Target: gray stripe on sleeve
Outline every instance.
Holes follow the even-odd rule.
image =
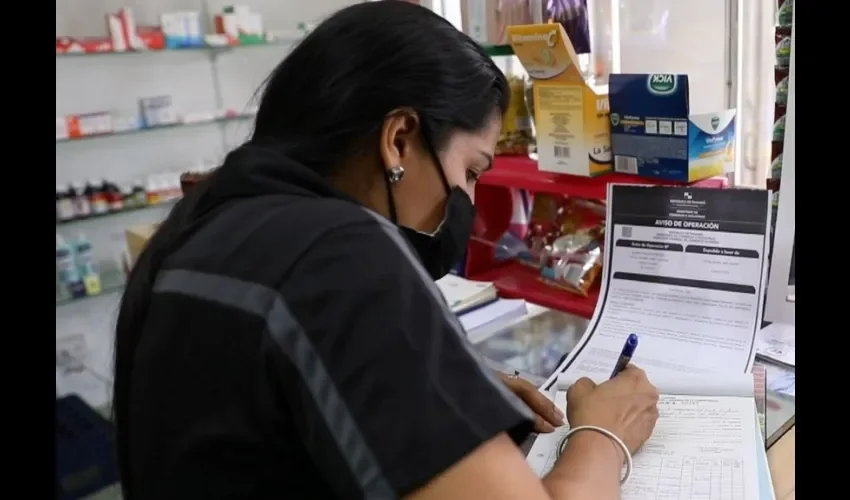
[[[382,472],[377,460],[333,382],[325,366],[304,330],[291,313],[280,294],[276,290],[257,284],[217,275],[184,270],[172,270],[161,273],[155,284],[154,291],[158,293],[175,293],[228,306],[263,319],[271,337],[299,372],[341,454],[367,500],[387,500],[397,498]]]

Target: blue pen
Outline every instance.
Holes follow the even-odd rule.
[[[610,378],[613,378],[626,368],[630,362],[638,345],[638,338],[636,334],[632,333],[628,337],[625,342],[623,348],[612,373]]]

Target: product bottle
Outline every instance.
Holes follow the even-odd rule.
[[[86,290],[79,273],[72,249],[58,233],[56,236],[56,265],[60,283],[69,293],[72,298],[78,298],[86,296]]]
[[[133,194],[136,202],[136,206],[139,207],[143,206],[147,204],[147,196],[144,185],[141,181],[137,181],[133,187]]]
[[[103,182],[95,179],[90,179],[86,187],[86,195],[88,196],[91,209],[93,214],[99,215],[107,213],[109,209]]]
[[[101,289],[99,276],[95,266],[93,252],[91,244],[83,233],[79,233],[77,238],[74,243],[75,263],[80,277],[84,284],[86,295],[96,295],[100,293]]]
[[[147,181],[145,186],[145,190],[147,198],[147,203],[152,205],[157,204],[161,202],[161,195],[158,183],[154,177],[150,177]]]
[[[114,183],[103,180],[104,189],[108,205],[110,211],[115,212],[120,211],[124,209],[124,201],[120,188]]]
[[[90,203],[85,191],[85,186],[80,182],[76,182],[71,184],[70,194],[72,197],[75,215],[77,217],[86,217],[90,216],[92,212]]]
[[[137,207],[137,205],[132,186],[130,185],[123,185],[120,189],[120,193],[123,201],[124,209],[132,209]]]
[[[56,210],[57,220],[62,221],[67,221],[73,219],[75,215],[74,207],[72,199],[68,192],[68,188],[57,184],[56,189]]]

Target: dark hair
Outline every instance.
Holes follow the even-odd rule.
[[[378,133],[387,115],[395,109],[408,108],[417,111],[426,142],[436,152],[443,148],[450,133],[455,130],[480,131],[492,116],[504,114],[510,96],[506,78],[479,45],[430,10],[401,1],[389,0],[354,5],[336,12],[307,35],[271,73],[262,92],[251,142],[261,141],[276,144],[286,156],[324,175],[358,148],[365,148],[369,138]],[[121,304],[116,330],[115,369],[113,413],[117,431],[118,456],[124,499],[133,500],[128,448],[131,378],[134,355],[142,334],[155,276],[166,258],[190,235],[198,203],[219,174],[212,174],[191,189],[154,234],[131,271]]]

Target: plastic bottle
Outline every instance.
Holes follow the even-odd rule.
[[[59,234],[56,234],[56,265],[60,283],[69,293],[72,298],[78,298],[86,296],[86,290],[78,270],[77,263],[75,262],[74,253],[72,249]]]
[[[144,185],[141,181],[137,181],[133,186],[133,194],[135,198],[136,202],[136,207],[146,206],[147,202],[147,197]]]
[[[85,192],[88,197],[91,208],[93,214],[99,215],[107,213],[109,211],[109,207],[104,189],[103,182],[96,179],[90,179],[87,185]]]
[[[151,176],[147,181],[145,188],[146,193],[147,197],[147,203],[151,205],[157,204],[161,202],[161,195],[159,183],[155,177]]]
[[[83,282],[85,289],[86,295],[95,295],[100,293],[101,289],[99,275],[95,266],[92,245],[83,233],[79,233],[73,245],[75,258],[75,262],[79,275]]]
[[[62,221],[67,221],[73,219],[75,215],[74,206],[70,195],[66,186],[56,185],[56,212],[57,220]]]
[[[135,196],[131,185],[123,185],[120,189],[120,193],[123,200],[124,209],[132,209],[138,207],[137,201]]]
[[[109,182],[104,179],[102,182],[104,187],[104,191],[110,212],[116,212],[124,209],[124,203],[122,194],[120,188],[115,183]]]
[[[80,182],[71,183],[71,188],[69,193],[72,198],[76,217],[87,217],[91,215],[91,206],[88,198],[85,192],[85,186]]]

